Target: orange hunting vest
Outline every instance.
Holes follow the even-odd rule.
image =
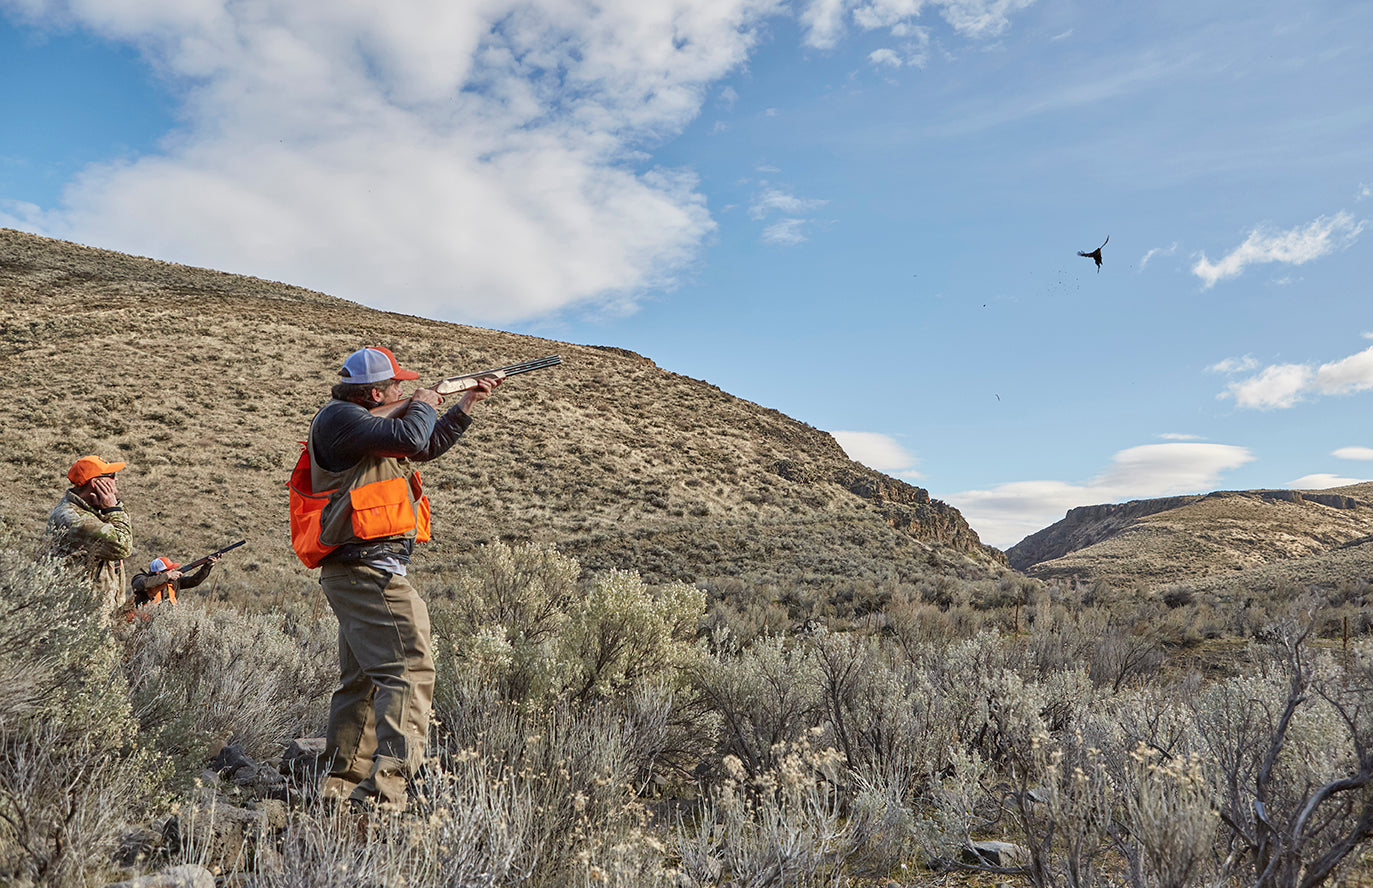
[[[145,593],[148,597],[148,601],[142,607],[150,607],[159,603],[164,599],[164,595],[169,602],[174,605],[177,603],[176,596],[176,582],[170,581],[153,589],[145,589]]]
[[[412,539],[418,542],[428,541],[431,535],[430,502],[423,492],[420,474],[408,460],[385,457],[366,457],[353,466],[337,473],[321,468],[313,459],[312,432],[288,481],[292,543],[297,556],[309,568],[317,567],[324,557],[341,545],[390,539]]]

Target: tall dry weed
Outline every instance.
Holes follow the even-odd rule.
[[[294,737],[313,736],[325,724],[329,696],[337,679],[337,628],[331,615],[311,624],[289,618],[283,613],[244,614],[232,609],[209,609],[191,600],[172,607],[162,605],[135,619],[124,633],[124,665],[133,702],[146,729],[157,734],[160,747],[187,761],[203,756],[209,739],[232,740],[250,756],[263,760],[279,752],[282,743]]]

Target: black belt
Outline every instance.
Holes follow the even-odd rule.
[[[404,539],[370,543],[344,544],[335,549],[321,560],[331,562],[354,561],[366,562],[387,558],[394,558],[404,564],[409,564],[413,552],[414,540]]]

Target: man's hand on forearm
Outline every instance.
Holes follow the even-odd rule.
[[[427,404],[437,411],[437,407],[442,403],[442,397],[432,389],[426,388],[421,388],[416,390],[411,396],[412,402],[418,402]]]
[[[463,397],[458,403],[457,408],[470,416],[476,404],[490,395],[493,390],[503,382],[503,378],[497,377],[482,377],[477,380],[475,386],[465,392]]]

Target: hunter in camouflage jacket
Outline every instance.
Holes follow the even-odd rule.
[[[47,531],[49,550],[53,556],[68,558],[89,578],[99,598],[103,612],[110,618],[123,605],[127,589],[123,559],[131,556],[133,549],[131,522],[121,503],[107,509],[97,509],[81,499],[74,490],[68,490],[49,516]]]

